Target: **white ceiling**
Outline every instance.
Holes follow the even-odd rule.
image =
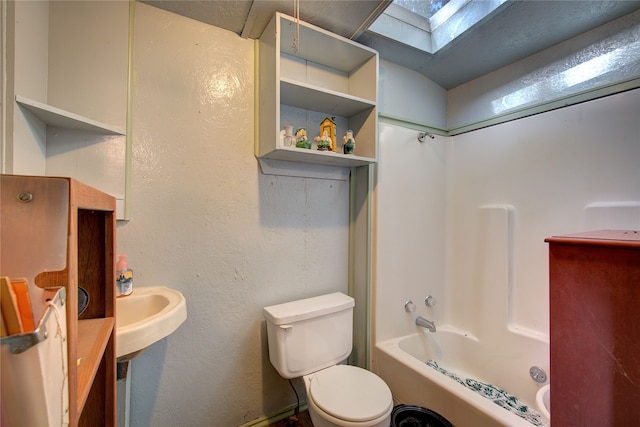
[[[145,3],[234,32],[241,36],[255,39],[259,37],[273,15],[276,11],[294,16],[294,0],[138,0]],[[384,10],[391,0],[300,0],[300,19],[351,39],[362,25],[367,26]]]
[[[374,48],[380,52],[380,57],[419,72],[446,89],[452,88],[611,21],[640,9],[640,1],[615,0],[611,1],[565,0],[509,0],[472,28],[435,54],[426,53],[366,31],[368,27],[388,6],[390,0],[300,0],[300,19]],[[154,6],[234,32],[243,37],[258,38],[275,11],[293,15],[294,0],[138,0]]]

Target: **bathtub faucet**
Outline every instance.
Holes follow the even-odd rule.
[[[427,329],[431,332],[436,332],[436,328],[435,323],[424,318],[420,316],[419,315],[416,319],[416,325]]]

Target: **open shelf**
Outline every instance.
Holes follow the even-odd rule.
[[[32,134],[39,144],[45,146],[43,154],[46,167],[39,172],[44,176],[69,176],[85,180],[95,185],[102,186],[101,190],[109,193],[117,199],[117,219],[125,219],[125,187],[118,188],[112,183],[114,175],[110,175],[113,171],[105,172],[104,167],[88,168],[77,168],[78,162],[92,161],[93,158],[103,162],[104,150],[110,147],[123,147],[123,139],[116,136],[125,136],[125,128],[100,122],[38,101],[16,94],[15,100]],[[59,128],[53,132],[44,131],[49,126]],[[108,144],[103,148],[99,148],[101,144]]]
[[[81,413],[90,391],[100,364],[102,358],[115,326],[115,318],[113,317],[78,320],[77,355],[78,379],[78,398],[77,403],[78,413]]]
[[[296,19],[287,15],[278,13],[274,16],[280,20],[280,40],[282,41],[280,49],[281,53],[297,57],[307,61],[323,65],[331,69],[348,73],[359,68],[378,54],[374,50],[355,42],[308,23],[300,21],[298,51],[294,49],[293,41],[296,29]]]
[[[309,110],[319,111],[331,116],[342,116],[349,117],[368,109],[376,107],[376,103],[365,99],[331,90],[318,87],[302,82],[296,82],[286,78],[281,78],[281,104],[284,104]]]
[[[270,155],[269,159],[290,161],[317,164],[321,164],[329,166],[336,166],[353,167],[366,166],[372,162],[371,158],[354,155],[345,155],[338,153],[305,149],[293,147],[281,147]]]
[[[90,131],[107,135],[125,135],[125,130],[118,127],[109,125],[66,111],[34,100],[16,94],[16,102],[22,107],[30,112],[45,124],[70,129]]]

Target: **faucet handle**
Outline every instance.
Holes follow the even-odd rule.
[[[436,305],[437,301],[433,296],[429,295],[425,298],[425,305],[428,307],[432,307]]]
[[[415,304],[410,300],[407,300],[404,305],[404,309],[407,313],[414,312],[415,312],[416,308]]]

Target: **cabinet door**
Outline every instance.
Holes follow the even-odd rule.
[[[550,246],[550,285],[551,385],[553,393],[551,408],[554,424],[562,426],[596,425],[601,426],[625,426],[636,425],[640,419],[640,366],[638,359],[640,351],[640,248],[608,246],[552,244]]]

